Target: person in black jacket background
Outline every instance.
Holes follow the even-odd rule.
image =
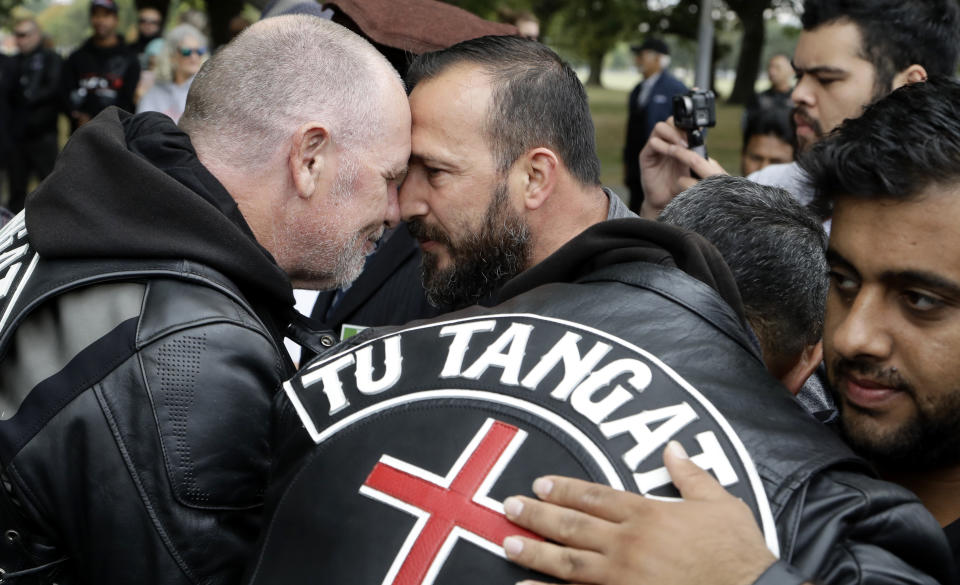
[[[75,130],[105,108],[114,105],[129,112],[134,112],[134,97],[141,71],[138,58],[133,48],[127,46],[122,37],[117,34],[118,18],[118,6],[114,0],[92,0],[90,6],[90,23],[94,33],[85,43],[68,57],[63,70],[62,91],[65,109],[70,118],[72,130]]]
[[[12,58],[0,53],[0,126],[5,129],[9,129],[11,122],[10,111],[11,107],[10,103],[14,86],[14,63]],[[12,144],[12,133],[8,130],[0,132],[0,196],[6,195],[8,189],[7,180],[7,172]]]
[[[8,207],[11,212],[16,213],[22,209],[31,177],[41,182],[52,170],[58,151],[58,120],[60,109],[60,84],[62,60],[55,52],[43,46],[43,33],[35,19],[31,17],[18,20],[13,27],[19,54],[15,56],[16,80],[12,101],[13,117],[11,128],[15,145],[12,154],[10,176],[11,192]]]

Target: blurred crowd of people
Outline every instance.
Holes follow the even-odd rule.
[[[0,55],[0,127],[4,128],[0,141],[0,173],[6,173],[8,184],[0,180],[0,193],[6,193],[5,205],[13,214],[22,209],[27,190],[51,173],[58,150],[59,132],[58,121],[61,114],[67,115],[71,133],[108,106],[116,106],[131,112],[160,111],[177,120],[183,111],[190,82],[208,56],[209,48],[206,14],[195,10],[183,11],[177,25],[165,32],[165,17],[157,8],[146,6],[137,10],[137,35],[129,44],[119,32],[119,8],[114,0],[91,0],[89,20],[93,34],[64,60],[54,49],[34,16],[24,14],[14,19],[12,30],[18,52],[12,57]],[[232,34],[237,34],[250,23],[239,15],[231,25]]]
[[[37,22],[26,17],[14,25],[20,54],[3,65],[8,120],[17,128],[11,183],[47,176],[0,233],[0,580],[25,582],[262,583],[517,583],[781,585],[947,585],[960,582],[960,349],[960,82],[960,6],[953,0],[805,0],[796,51],[768,60],[769,87],[745,108],[740,178],[690,147],[689,134],[671,121],[673,98],[689,90],[669,73],[671,47],[654,36],[631,48],[644,80],[630,93],[624,168],[632,208],[602,183],[588,95],[572,67],[538,39],[527,15],[511,13],[495,24],[434,0],[387,0],[396,12],[370,10],[373,0],[339,0],[335,7],[274,1],[257,24],[211,55],[203,25],[180,23],[161,38],[163,14],[140,10],[141,43],[124,45],[113,0],[91,0],[92,37],[64,61],[44,46]],[[56,161],[56,118],[67,112],[73,135]],[[324,291],[297,308],[295,289]]]

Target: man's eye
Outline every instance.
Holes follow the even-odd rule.
[[[944,301],[936,297],[921,292],[910,290],[902,292],[904,301],[911,310],[918,312],[929,312],[940,308],[946,305]]]
[[[859,287],[859,283],[853,278],[843,273],[836,271],[830,271],[829,276],[833,284],[837,289],[839,291],[843,293],[855,293]]]

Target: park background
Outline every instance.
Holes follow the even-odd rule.
[[[641,80],[629,47],[649,36],[663,37],[672,47],[671,71],[689,85],[693,85],[698,20],[703,0],[451,0],[454,4],[485,18],[496,21],[505,11],[529,11],[541,21],[541,39],[575,67],[587,86],[596,129],[603,183],[623,194],[621,153],[626,125],[628,91]],[[753,92],[767,88],[764,63],[776,52],[791,55],[799,32],[799,0],[710,0],[710,12],[714,33],[711,85],[717,95],[717,127],[708,132],[708,152],[732,173],[739,170],[742,106]],[[57,51],[66,56],[89,35],[88,14],[89,0],[0,0],[0,51],[14,52],[10,30],[14,18],[26,12],[35,16]],[[267,0],[120,0],[120,31],[132,39],[135,35],[136,9],[141,6],[156,6],[166,12],[168,28],[186,10],[203,10],[209,17],[213,46],[227,38],[227,22],[239,13],[255,22]]]

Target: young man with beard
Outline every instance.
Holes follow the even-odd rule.
[[[39,574],[43,582],[239,583],[243,561],[258,536],[262,496],[269,469],[269,411],[275,392],[295,371],[283,349],[283,337],[311,339],[294,311],[292,287],[333,288],[353,281],[386,224],[400,221],[395,191],[409,159],[410,115],[400,77],[371,45],[343,27],[311,16],[284,16],[255,24],[212,57],[196,76],[179,127],[161,113],[130,114],[110,107],[72,135],[49,178],[28,198],[26,209],[0,232],[4,258],[0,302],[0,455],[4,488],[0,493],[0,524],[7,535],[0,556],[5,575]]]
[[[798,152],[805,151],[845,120],[859,116],[866,106],[906,84],[924,80],[930,75],[954,75],[960,53],[960,8],[954,0],[923,0],[912,2],[896,0],[805,0],[802,21],[803,27],[794,52],[793,65],[798,77],[792,96],[795,107],[793,119],[797,128]],[[666,124],[657,126],[645,152],[641,154],[646,200],[640,215],[654,219],[673,196],[694,181],[689,177],[691,168],[700,178],[725,172],[712,161],[706,161],[685,149],[685,135]],[[781,187],[793,194],[804,205],[813,200],[813,189],[796,162],[769,166],[747,177],[758,183]]]
[[[601,187],[592,125],[584,89],[572,71],[549,49],[531,41],[506,37],[489,37],[420,56],[411,64],[407,77],[413,122],[410,169],[400,191],[401,215],[421,245],[423,283],[431,302],[458,308],[485,301],[506,281],[544,259],[589,226],[607,219],[635,217],[613,192]]]
[[[899,89],[866,110],[859,118],[847,120],[829,137],[817,144],[800,162],[820,194],[834,204],[833,227],[827,253],[831,281],[826,304],[823,344],[827,375],[840,409],[840,429],[846,442],[875,465],[882,477],[912,490],[943,527],[957,565],[960,561],[960,377],[953,357],[960,348],[960,242],[954,227],[960,219],[960,124],[953,109],[960,98],[960,85],[941,77]],[[608,576],[589,583],[631,583],[650,567],[623,568],[610,563],[617,557],[603,552],[631,542],[637,559],[650,559],[650,551],[682,546],[691,534],[704,534],[712,525],[703,521],[708,516],[724,519],[728,530],[739,524],[728,499],[713,480],[690,466],[674,466],[702,494],[700,516],[687,515],[667,539],[661,525],[642,515],[644,506],[629,497],[562,478],[551,478],[554,490],[538,491],[557,508],[525,499],[515,521],[548,536],[575,519],[582,528],[570,549],[554,550],[526,540],[517,559],[552,574],[546,559],[579,559],[587,565],[578,569],[594,574],[606,570]],[[744,541],[731,545],[723,532],[705,542],[700,556],[677,568],[657,563],[660,582],[686,583],[684,576],[709,567],[713,583],[736,582],[737,568],[729,561],[751,558],[763,550]],[[603,532],[612,511],[632,508],[632,521]],[[644,545],[653,534],[667,542]]]
[[[400,195],[401,210],[421,239],[436,293],[469,302],[468,276],[494,292],[498,305],[474,307],[405,327],[367,330],[303,367],[275,402],[272,482],[266,501],[270,521],[248,583],[312,583],[320,573],[330,582],[369,585],[388,583],[509,583],[545,577],[504,561],[504,556],[572,583],[670,583],[656,573],[675,570],[692,583],[793,585],[813,578],[823,584],[930,583],[952,579],[950,554],[936,521],[906,489],[872,477],[870,467],[801,407],[764,366],[760,349],[749,333],[735,278],[716,250],[693,232],[632,217],[601,221],[615,203],[596,185],[597,153],[586,149],[594,134],[584,91],[571,68],[539,43],[514,37],[483,37],[425,57],[411,94],[413,120],[411,169]],[[529,488],[548,498],[568,490],[561,479],[533,482],[544,473],[570,475],[622,488],[605,490],[593,483],[578,500],[590,510],[604,503],[593,494],[618,494],[602,522],[564,515],[555,523],[526,520],[536,501],[506,497]],[[720,564],[692,567],[700,557],[742,547],[747,551]],[[502,242],[509,258],[464,252]],[[545,544],[505,520],[512,518],[555,542]],[[629,539],[629,530],[657,526],[640,541]],[[672,438],[677,441],[662,466],[659,454]],[[697,466],[716,472],[722,488]],[[671,478],[687,502],[677,502]],[[520,273],[497,286],[514,269]]]
[[[960,102],[960,85],[952,81],[931,78],[928,82],[900,90],[868,110],[860,119],[846,121],[832,138],[818,145],[802,164],[821,194],[833,201],[833,229],[827,254],[831,280],[825,320],[824,350],[828,379],[839,401],[842,434],[848,443],[877,466],[883,476],[914,491],[945,529],[960,563],[960,375],[953,357],[960,348],[960,244],[955,227],[960,218],[960,127],[954,107]]]

